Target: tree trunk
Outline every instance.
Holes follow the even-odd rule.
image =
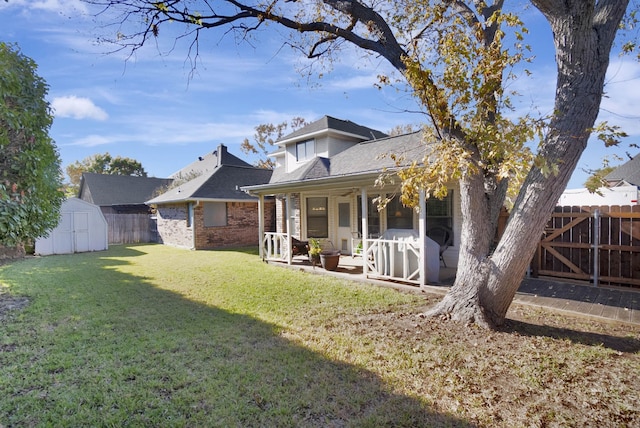
[[[618,24],[622,18],[628,1],[606,0],[595,3],[582,0],[571,0],[564,2],[533,0],[550,22],[554,35],[557,66],[557,79],[555,108],[556,114],[550,123],[548,132],[538,155],[554,173],[543,173],[542,168],[534,165],[528,175],[516,201],[503,236],[492,254],[483,248],[487,238],[480,213],[488,213],[477,208],[483,204],[472,194],[479,190],[471,184],[475,179],[467,178],[461,188],[463,219],[459,265],[455,283],[443,300],[426,314],[441,316],[465,322],[474,322],[487,328],[503,324],[507,312],[539,242],[546,222],[570,178],[585,147],[598,114],[610,52]]]

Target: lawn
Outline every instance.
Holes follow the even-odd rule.
[[[219,426],[224,427],[541,426],[640,426],[640,327],[596,321],[518,305],[511,307],[508,324],[500,331],[492,332],[444,321],[420,318],[417,314],[440,298],[434,295],[404,292],[263,264],[252,250],[193,252],[156,245],[116,246],[105,252],[28,259],[0,267],[0,426]]]

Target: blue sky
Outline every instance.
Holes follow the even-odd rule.
[[[39,75],[49,83],[49,99],[56,113],[51,132],[61,155],[63,167],[93,154],[106,152],[139,160],[150,176],[165,177],[223,143],[236,155],[242,156],[239,146],[243,139],[252,137],[256,124],[277,123],[299,115],[311,122],[326,114],[387,132],[396,125],[421,123],[426,118],[411,112],[419,108],[408,95],[392,88],[375,89],[376,75],[390,71],[385,62],[366,59],[355,50],[346,53],[343,60],[321,79],[309,79],[299,72],[307,65],[292,49],[282,47],[282,36],[274,29],[263,33],[252,45],[238,44],[232,39],[210,31],[202,41],[195,73],[188,57],[186,42],[179,42],[171,52],[175,37],[163,30],[158,40],[128,58],[126,52],[109,53],[113,47],[95,42],[98,35],[110,35],[115,29],[103,26],[92,17],[93,9],[78,0],[0,0],[0,25],[3,42],[17,42],[23,53],[37,61]],[[619,125],[630,135],[629,142],[640,143],[640,65],[631,58],[613,56],[600,119]],[[529,9],[526,16],[536,59],[531,66],[532,78],[522,78],[511,84],[522,96],[518,101],[521,111],[551,112],[553,103],[555,71],[549,28],[535,10]],[[628,148],[605,149],[594,138],[581,160],[579,168],[597,168],[605,156],[623,155]],[[571,188],[580,187],[588,175],[578,169],[569,184]]]

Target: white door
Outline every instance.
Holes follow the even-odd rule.
[[[69,254],[74,252],[73,223],[73,213],[69,212],[62,212],[59,224],[52,237],[53,243],[53,254]]]
[[[351,231],[352,231],[351,224],[352,221],[351,210],[352,203],[351,198],[338,198],[337,201],[338,224],[337,233],[337,241],[336,246],[342,254],[351,254],[351,240],[352,236]]]
[[[89,212],[74,212],[74,220],[73,224],[75,237],[75,252],[88,252],[90,248],[89,235]]]

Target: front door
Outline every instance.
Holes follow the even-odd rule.
[[[337,198],[338,225],[337,234],[337,241],[336,246],[343,255],[351,254],[351,247],[352,229],[351,225],[352,219],[352,215],[351,211],[352,203],[351,198]]]

